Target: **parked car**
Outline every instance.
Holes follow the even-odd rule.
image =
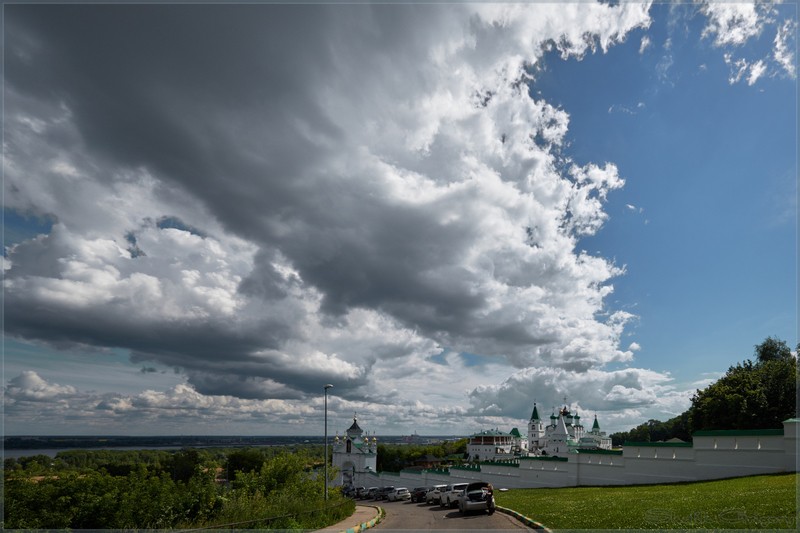
[[[377,495],[377,492],[380,490],[379,487],[370,487],[367,491],[364,497],[364,499],[376,499]]]
[[[352,491],[349,495],[350,497],[355,498],[359,498],[361,493],[365,490],[366,490],[364,486],[360,486],[358,487],[352,487]]]
[[[399,487],[394,489],[387,493],[387,501],[395,501],[406,500],[410,499],[410,493],[408,489],[404,487]]]
[[[448,507],[452,508],[458,506],[458,501],[465,488],[468,486],[468,483],[459,483],[457,484],[449,485],[447,491],[442,493],[440,504],[441,507]]]
[[[426,496],[429,489],[428,487],[416,487],[410,491],[411,496],[410,499],[411,502],[422,503],[426,501]]]
[[[367,494],[369,489],[365,487],[358,487],[356,491],[356,498],[360,499],[364,499],[365,498]]]
[[[426,503],[432,503],[439,504],[441,500],[441,495],[442,491],[446,489],[447,485],[442,484],[431,487],[427,493],[425,499]]]
[[[490,510],[490,499],[486,490],[489,483],[480,481],[469,483],[462,493],[458,501],[459,511],[464,514],[470,511],[479,510]]]
[[[377,491],[375,496],[375,500],[383,500],[387,499],[387,496],[389,492],[395,488],[394,486],[385,486],[387,487],[382,487]]]

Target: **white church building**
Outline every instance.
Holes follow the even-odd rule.
[[[373,436],[371,440],[358,425],[356,416],[354,415],[352,424],[343,437],[335,436],[332,453],[332,463],[339,473],[335,485],[351,486],[360,476],[369,472],[375,473],[377,469],[377,439]]]
[[[539,414],[537,405],[534,403],[532,414],[528,424],[528,456],[544,456],[565,457],[568,453],[578,450],[611,450],[611,438],[601,431],[596,415],[591,429],[587,432],[577,411],[573,414],[566,405],[558,411],[558,416],[554,411],[549,418],[549,424],[545,425]]]

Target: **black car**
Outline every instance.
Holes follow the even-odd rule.
[[[428,487],[418,487],[411,490],[411,497],[410,502],[423,503],[426,501],[426,496],[429,489]]]
[[[375,500],[383,500],[387,499],[387,494],[395,488],[394,486],[385,486],[387,487],[382,487],[376,492],[375,496]]]

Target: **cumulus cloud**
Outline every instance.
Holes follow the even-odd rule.
[[[792,49],[796,47],[794,43],[796,36],[796,20],[784,8],[780,3],[758,2],[708,2],[702,4],[701,11],[707,17],[705,26],[702,32],[703,37],[713,37],[714,46],[726,49],[725,61],[731,68],[729,81],[732,85],[744,79],[750,87],[766,74],[794,78],[796,74]],[[771,52],[760,58],[739,57],[735,51],[751,40],[757,40],[765,33],[775,30]]]
[[[475,388],[470,394],[471,406],[475,413],[494,413],[500,410],[505,416],[525,419],[529,417],[533,399],[541,406],[540,415],[545,416],[546,410],[559,407],[551,402],[561,402],[565,396],[569,405],[580,413],[589,410],[596,412],[610,420],[615,420],[623,413],[630,415],[635,410],[638,416],[648,414],[655,418],[672,417],[689,407],[691,394],[681,388],[667,375],[646,369],[634,368],[612,371],[591,370],[577,374],[562,369],[546,368],[530,368],[515,373],[498,385],[487,385]]]
[[[35,371],[25,371],[18,376],[10,380],[5,390],[6,398],[12,402],[27,401],[39,402],[56,400],[66,398],[76,393],[75,387],[65,386],[49,383],[43,379]]]
[[[321,401],[297,402],[276,399],[262,400],[250,400],[224,395],[203,395],[187,384],[179,384],[166,391],[146,390],[133,396],[113,393],[99,394],[51,382],[32,371],[27,371],[8,381],[4,389],[4,404],[6,419],[19,425],[33,420],[41,425],[39,432],[73,432],[76,424],[119,434],[128,434],[132,431],[146,432],[156,426],[180,431],[192,425],[218,426],[224,423],[229,427],[249,427],[254,422],[284,425],[300,422],[307,417],[314,419],[322,417]]]
[[[767,3],[745,2],[708,2],[703,4],[702,10],[707,17],[707,23],[702,33],[704,37],[713,36],[715,46],[736,45],[742,45],[749,39],[758,35],[763,30],[763,14],[768,7]]]
[[[666,376],[646,370],[604,371],[605,364],[631,361],[639,345],[619,346],[630,314],[609,309],[606,300],[624,269],[605,258],[576,250],[579,239],[599,233],[606,221],[605,202],[625,181],[613,162],[570,163],[561,156],[569,126],[569,113],[525,91],[533,67],[548,49],[570,58],[608,49],[649,24],[648,3],[617,4],[279,5],[13,5],[5,11],[5,208],[54,220],[49,232],[10,245],[4,259],[5,328],[8,336],[59,345],[126,349],[144,373],[158,365],[178,369],[187,382],[168,391],[102,397],[47,383],[34,373],[13,378],[6,390],[17,417],[37,398],[64,399],[88,420],[143,412],[148,420],[212,417],[240,422],[256,418],[293,423],[318,414],[319,383],[335,382],[334,412],[362,411],[383,429],[428,419],[455,430],[467,415],[478,423],[508,420],[529,410],[531,395],[569,393],[591,409],[649,409],[672,396]],[[707,32],[722,43],[733,42],[734,23],[710,10],[715,26]],[[640,103],[616,110],[634,113],[645,107]],[[765,73],[751,68],[747,75],[754,80]]]

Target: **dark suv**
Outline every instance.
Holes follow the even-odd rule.
[[[411,497],[410,502],[424,503],[426,500],[426,496],[428,491],[428,487],[416,487],[411,492]]]

